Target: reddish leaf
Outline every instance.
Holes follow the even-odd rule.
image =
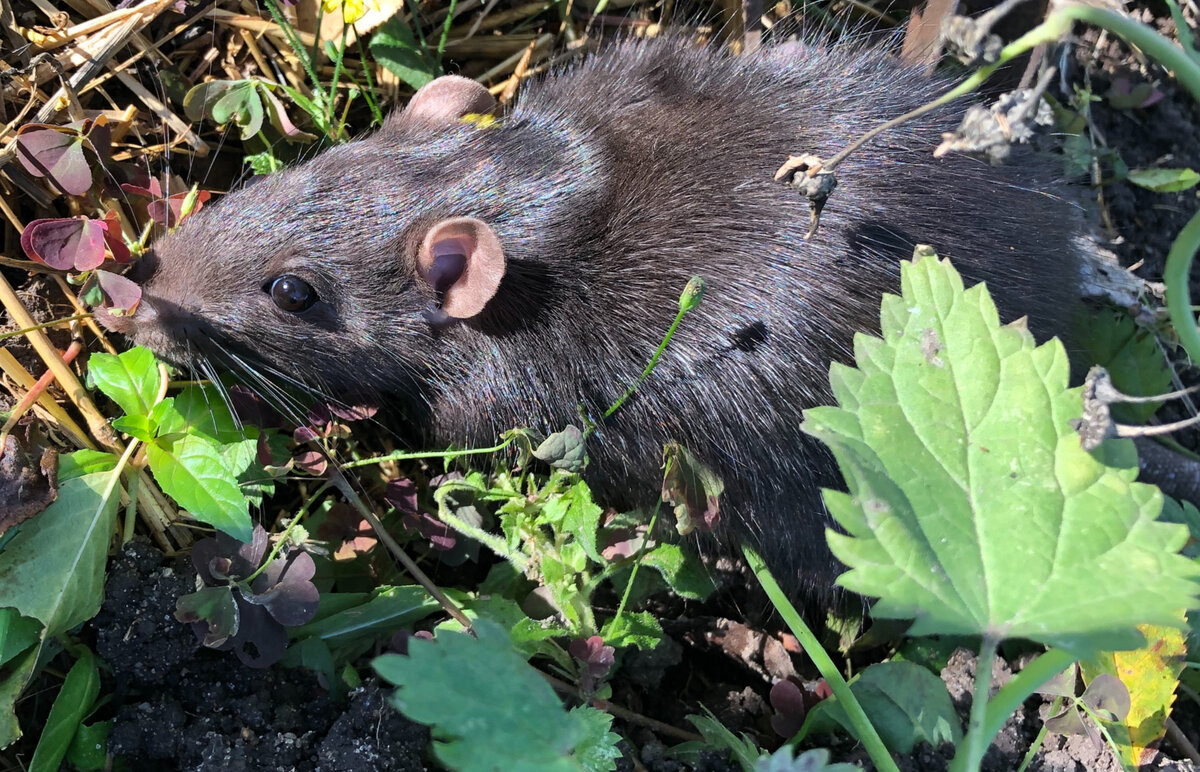
[[[27,255],[35,261],[60,270],[90,270],[102,264],[105,258],[105,225],[103,221],[80,217],[76,218],[34,220],[27,225],[21,236],[21,244]]]
[[[135,312],[142,296],[142,291],[140,286],[124,276],[106,271],[100,270],[95,272],[94,276],[103,295],[103,299],[100,306],[115,315],[130,315]]]
[[[327,461],[324,455],[319,451],[302,451],[294,457],[295,466],[299,469],[318,476],[323,474],[327,467]]]
[[[50,179],[55,186],[72,195],[82,195],[92,187],[93,172],[86,149],[90,149],[102,165],[110,155],[110,132],[103,117],[94,121],[86,120],[63,126],[55,126],[44,124],[27,124],[19,129],[16,142],[17,156],[23,167],[33,175]]]
[[[103,237],[113,260],[119,263],[128,263],[131,259],[131,254],[123,239],[119,216],[115,210],[110,210],[105,216],[101,224],[104,230]]]

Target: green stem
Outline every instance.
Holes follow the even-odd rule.
[[[748,564],[762,585],[768,596],[809,657],[827,682],[846,714],[859,740],[863,744],[876,768],[881,772],[900,772],[880,737],[835,664],[820,644],[815,635],[805,623],[776,582],[758,553],[748,546],[742,546]]]
[[[1048,731],[1044,723],[1043,723],[1034,741],[1029,748],[1016,772],[1025,772],[1042,746]],[[1053,716],[1058,714],[1064,699],[1060,696],[1055,698],[1046,716]]]
[[[1075,657],[1064,650],[1051,648],[1031,662],[998,691],[988,704],[983,725],[983,734],[990,740],[998,734],[1010,715],[1014,713],[1022,703],[1040,687],[1075,661]]]
[[[288,20],[279,10],[276,4],[277,0],[266,0],[265,4],[274,21],[283,31],[290,47],[300,61],[311,83],[316,101],[323,109],[327,103],[328,98],[321,86],[311,57]]]
[[[649,538],[654,531],[661,507],[661,499],[656,502],[646,533],[646,537],[640,547],[638,553],[635,557],[626,586],[614,618],[619,619],[625,610],[641,565],[648,550]],[[664,475],[670,473],[668,468]]]
[[[457,517],[444,500],[448,494],[456,490],[475,492],[474,488],[467,486],[458,487],[452,483],[440,486],[434,494],[434,498],[438,505],[438,519],[460,533],[479,542],[499,556],[509,561],[524,574],[529,561],[523,554],[509,549],[506,541]]]
[[[326,124],[332,124],[335,106],[338,83],[342,70],[347,38],[350,25],[343,24],[340,44],[337,48],[334,63],[334,69],[330,89],[331,96],[325,106]],[[344,120],[336,129],[336,139],[341,139],[344,129]]]
[[[0,334],[0,340],[4,340],[8,338],[20,336],[30,332],[76,321],[80,321],[92,317],[93,313],[83,313],[69,317],[56,319],[38,324],[11,332]]]
[[[984,635],[981,642],[976,665],[974,690],[967,734],[957,751],[951,767],[953,772],[973,772],[979,770],[984,756],[992,738],[985,730],[987,709],[990,693],[993,666],[997,647],[1000,640],[998,636]]]
[[[447,40],[454,16],[457,0],[451,0],[444,23],[437,51],[437,62],[440,70],[442,65],[442,61]]]
[[[388,461],[417,460],[442,458],[448,461],[464,456],[493,454],[506,448],[514,441],[515,437],[511,437],[498,445],[486,448],[463,450],[415,452],[396,451],[390,454],[346,462],[340,465],[344,468],[352,468],[382,463]]]
[[[315,501],[333,484],[327,479],[315,492],[306,499],[288,526],[278,539],[267,557],[253,573],[240,582],[247,588],[262,572],[268,566],[275,561],[280,551],[287,542],[291,532],[300,522],[308,512]]]
[[[1189,279],[1192,261],[1200,245],[1200,210],[1189,221],[1174,241],[1168,255],[1163,274],[1166,290],[1166,303],[1170,318],[1180,342],[1193,362],[1200,362],[1200,333],[1197,329],[1196,318],[1191,309]]]

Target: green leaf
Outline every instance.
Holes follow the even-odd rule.
[[[292,639],[319,638],[331,646],[341,645],[354,640],[375,638],[382,633],[391,633],[398,629],[405,628],[437,611],[441,606],[425,590],[417,586],[383,587],[374,593],[370,600],[321,619],[289,630]],[[326,594],[322,594],[321,605],[325,604]]]
[[[247,434],[239,427],[226,402],[216,388],[209,386],[190,385],[172,398],[172,409],[166,410],[161,419],[160,433],[164,435],[184,432],[202,435],[216,441],[224,443],[240,441],[247,438]]]
[[[733,760],[746,772],[751,772],[757,762],[764,754],[763,750],[756,745],[747,734],[736,735],[716,719],[706,706],[701,705],[707,715],[687,715],[687,720],[693,724],[704,739],[704,745],[688,742],[671,748],[671,756],[677,758],[699,760],[698,753],[716,748],[724,748],[730,750]]]
[[[234,477],[244,497],[256,506],[261,506],[264,497],[273,494],[275,487],[275,481],[258,462],[257,448],[259,443],[253,439],[246,439],[241,441],[225,444],[218,448],[224,465]]]
[[[1200,511],[1190,501],[1176,500],[1170,497],[1164,496],[1163,510],[1159,519],[1164,522],[1179,523],[1186,525],[1189,531],[1189,539],[1182,552],[1185,556],[1192,558],[1200,557]]]
[[[84,475],[60,485],[56,501],[36,518],[26,522],[0,555],[0,607],[16,608],[23,616],[35,618],[46,626],[45,637],[56,636],[91,618],[98,612],[102,598],[104,570],[108,541],[119,499],[114,485],[110,490],[112,473]]]
[[[514,651],[505,630],[489,620],[478,619],[474,627],[477,639],[464,634],[442,632],[435,641],[409,640],[409,656],[385,654],[372,661],[378,675],[399,687],[390,701],[412,720],[431,726],[434,739],[434,754],[444,765],[459,772],[492,771],[502,762],[504,768],[532,772],[580,769],[578,749],[594,731],[580,716],[567,713],[547,682]]]
[[[15,608],[0,608],[0,668],[19,654],[37,643],[42,626],[38,620],[22,616]]]
[[[258,134],[262,127],[265,115],[260,95],[253,81],[242,81],[233,86],[212,104],[210,111],[212,119],[218,124],[234,123],[239,127],[241,139],[246,140]]]
[[[929,256],[902,266],[903,297],[886,296],[882,305],[882,339],[859,335],[855,342],[857,369],[834,365],[830,380],[840,407],[807,410],[803,429],[832,447],[852,493],[825,491],[826,506],[848,535],[827,533],[834,554],[851,568],[838,582],[856,592],[881,598],[871,612],[877,618],[916,618],[911,634],[987,634],[997,637],[1024,637],[1079,653],[1138,646],[1137,623],[1177,624],[1177,609],[1195,607],[1199,566],[1176,553],[1187,539],[1186,528],[1155,522],[1163,500],[1157,488],[1133,481],[1137,470],[1128,441],[1112,441],[1094,455],[1084,451],[1068,422],[1082,411],[1080,390],[1067,388],[1068,362],[1057,340],[1036,348],[1024,325],[1000,326],[993,305],[982,284],[964,292],[960,277],[949,264]],[[1121,469],[1102,464],[1104,456],[1121,462]]]
[[[20,655],[17,659],[9,663],[0,672],[0,748],[5,748],[21,737],[22,733],[15,714],[15,706],[17,699],[34,675],[42,646],[37,646]]]
[[[792,745],[784,745],[768,757],[761,757],[753,768],[753,772],[861,772],[862,767],[851,763],[829,763],[829,750],[822,748],[809,749],[794,757],[795,749]]]
[[[1162,193],[1179,192],[1187,190],[1200,183],[1200,174],[1191,169],[1168,169],[1154,168],[1152,169],[1134,169],[1129,171],[1128,180],[1134,184],[1152,191]]]
[[[1139,327],[1125,311],[1103,311],[1082,315],[1074,337],[1083,347],[1081,359],[1104,367],[1108,371],[1114,386],[1125,394],[1146,397],[1160,395],[1171,389],[1172,372],[1152,331]],[[1131,424],[1146,424],[1161,405],[1160,401],[1140,404],[1120,403],[1112,405],[1113,417],[1120,422]]]
[[[108,740],[113,724],[112,719],[88,725],[80,725],[68,749],[66,760],[78,772],[101,772],[108,769],[108,760],[107,756]]]
[[[597,550],[597,532],[603,509],[593,502],[590,490],[586,483],[579,479],[561,494],[552,498],[545,503],[538,521],[554,524],[559,532],[571,534],[587,556],[596,563],[602,565],[606,562]]]
[[[88,366],[89,379],[96,387],[118,404],[127,415],[138,416],[148,416],[161,387],[161,376],[155,359],[150,350],[142,347],[136,347],[116,355],[97,353],[90,355]]]
[[[643,558],[644,564],[658,571],[666,582],[677,595],[690,599],[705,600],[715,591],[716,587],[709,572],[696,556],[683,550],[678,544],[661,544],[645,554]]]
[[[186,435],[172,440],[163,438],[146,446],[148,465],[161,488],[193,516],[244,542],[248,542],[252,534],[252,527],[247,500],[224,462],[216,445],[200,436]]]
[[[944,742],[958,743],[962,736],[961,726],[943,681],[927,669],[909,661],[879,662],[869,666],[850,684],[851,690],[889,750],[896,753],[909,754],[917,743],[924,741],[935,747]],[[809,714],[799,735],[802,739],[812,732],[829,729],[834,722],[857,739],[843,706],[834,698],[821,701]]]
[[[586,459],[586,443],[582,433],[576,426],[568,425],[561,431],[552,433],[531,452],[534,457],[554,467],[570,472],[578,472],[583,469]]]
[[[581,767],[589,772],[605,772],[616,769],[616,760],[621,757],[621,750],[617,747],[622,737],[610,731],[613,719],[612,715],[588,706],[578,706],[570,711],[570,716],[579,720],[585,731],[576,746],[577,759]]]
[[[604,625],[600,635],[606,643],[618,649],[630,645],[644,651],[652,650],[663,639],[663,631],[657,619],[647,612],[630,613],[626,612],[611,619]]]
[[[125,415],[112,421],[113,428],[144,442],[150,442],[154,437],[157,426],[153,424],[148,416],[142,415]]]
[[[90,474],[107,472],[115,468],[118,457],[112,453],[87,449],[82,449],[77,451],[59,456],[58,477],[60,485],[68,480]]]
[[[405,21],[402,13],[397,13],[376,30],[369,45],[372,56],[389,71],[414,88],[420,88],[442,74],[440,69],[417,43],[411,29]]]
[[[52,706],[29,767],[29,772],[56,772],[84,718],[89,714],[99,692],[99,671],[95,656],[88,648],[81,648],[82,654],[69,671]]]

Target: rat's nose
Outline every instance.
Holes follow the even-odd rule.
[[[159,258],[153,249],[146,252],[133,266],[130,270],[126,272],[125,276],[136,283],[143,284],[151,278],[157,270],[159,263]]]

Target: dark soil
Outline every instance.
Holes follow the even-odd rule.
[[[278,668],[255,670],[243,666],[234,657],[201,648],[189,627],[174,620],[176,598],[195,589],[195,572],[187,561],[164,562],[161,553],[143,543],[133,542],[110,563],[105,602],[99,615],[87,625],[95,636],[95,650],[111,670],[112,711],[116,721],[109,741],[112,753],[123,758],[132,770],[191,770],[201,772],[338,770],[348,772],[422,770],[428,729],[407,720],[386,702],[387,691],[371,678],[351,693],[345,704],[334,704],[309,671]]]

